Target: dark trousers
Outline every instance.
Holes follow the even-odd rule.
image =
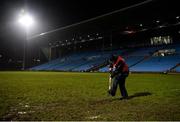
[[[128,97],[128,95],[125,85],[126,76],[127,77],[129,73],[124,73],[122,74],[118,74],[118,75],[114,77],[112,86],[110,92],[112,96],[115,96],[117,90],[118,84],[119,86],[122,97]]]

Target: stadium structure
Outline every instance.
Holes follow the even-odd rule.
[[[93,71],[100,72],[104,72],[108,71],[106,64],[106,62],[112,54],[115,54],[123,56],[128,64],[131,72],[180,72],[180,17],[178,11],[176,7],[174,7],[175,3],[168,4],[166,1],[157,1],[149,0],[128,7],[87,20],[54,30],[46,32],[40,34],[29,38],[29,40],[32,40],[31,43],[36,43],[36,47],[33,47],[28,51],[33,50],[37,50],[37,55],[31,55],[29,63],[27,60],[26,64],[33,64],[28,66],[30,70],[42,70],[49,71],[53,70],[58,71],[72,71],[89,72]],[[36,63],[31,63],[34,61],[35,59]]]

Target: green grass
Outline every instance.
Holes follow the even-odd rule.
[[[71,73],[49,72],[0,72],[0,120],[104,120],[102,121],[109,120],[180,120],[180,75],[152,74],[130,74],[127,80],[126,84],[129,95],[133,99],[125,100],[119,100],[120,96],[119,88],[116,97],[111,97],[107,95],[108,83],[108,73]]]

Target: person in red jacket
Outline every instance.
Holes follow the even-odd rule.
[[[113,80],[113,82],[111,88],[108,92],[111,96],[115,96],[117,88],[118,84],[119,85],[121,94],[122,96],[123,97],[119,99],[126,99],[128,98],[128,94],[125,86],[126,77],[127,78],[129,74],[129,70],[128,66],[125,61],[121,56],[112,55],[109,61],[110,65],[109,64],[110,68],[110,75]]]

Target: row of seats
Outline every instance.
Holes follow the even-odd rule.
[[[123,55],[127,63],[130,67],[131,72],[132,71],[145,72],[149,71],[152,72],[163,72],[168,70],[174,66],[178,63],[180,63],[180,45],[168,45],[168,46],[148,47],[130,49],[125,49],[109,51],[105,51],[103,52],[97,51],[81,52],[66,56],[67,57],[59,58],[57,59],[41,65],[31,68],[31,70],[52,70],[71,71],[85,71],[92,67],[102,63],[110,57],[110,55],[114,54]],[[171,56],[166,56],[162,57],[156,56],[152,56],[153,53],[161,49],[175,49],[177,53],[175,55]],[[101,72],[104,72],[108,71],[108,67],[104,67],[98,70]],[[176,71],[180,72],[180,68],[178,67],[177,66]]]
[[[180,62],[180,55],[175,55],[177,56],[172,56],[156,57],[152,57],[148,59],[143,61],[140,63],[136,65],[131,68],[131,71],[141,71],[139,72],[147,71],[154,72],[152,71],[161,72],[163,71],[164,72],[168,70],[174,66],[178,63]]]

